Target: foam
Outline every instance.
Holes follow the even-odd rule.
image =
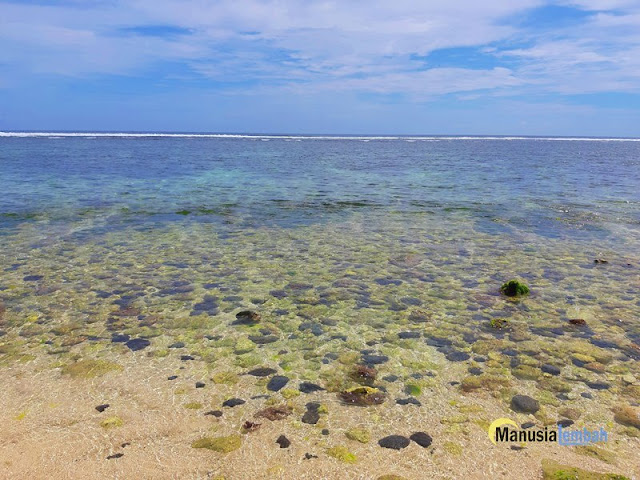
[[[222,134],[192,133],[146,133],[110,132],[0,132],[0,137],[37,138],[85,138],[89,139],[106,138],[208,138],[231,139],[244,139],[268,141],[274,139],[299,141],[304,140],[352,140],[368,142],[374,140],[386,141],[401,140],[409,142],[422,141],[480,141],[484,140],[497,141],[513,141],[520,140],[543,141],[577,141],[600,142],[640,142],[640,138],[602,137],[550,137],[516,136],[382,136],[296,135]]]

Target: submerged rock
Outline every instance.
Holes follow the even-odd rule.
[[[307,394],[311,393],[325,390],[325,389],[318,385],[310,382],[304,382],[300,383],[299,388],[300,392]]]
[[[396,435],[390,435],[379,440],[378,443],[381,447],[385,448],[398,450],[406,448],[410,444],[410,440],[404,436]]]
[[[288,448],[291,444],[290,440],[284,435],[280,435],[275,442],[279,444],[280,448]]]
[[[221,404],[225,407],[230,407],[230,408],[241,405],[245,404],[246,402],[245,400],[238,398],[232,398],[227,400]]]
[[[523,296],[529,294],[529,289],[527,285],[518,281],[518,280],[513,279],[501,285],[500,292],[509,297],[516,297]]]
[[[260,367],[247,372],[248,375],[250,375],[258,377],[265,377],[273,374],[277,372],[275,369],[267,367]]]
[[[242,311],[236,314],[236,324],[245,324],[249,325],[259,323],[261,320],[261,315],[255,312],[249,310],[245,310],[247,311]]]
[[[535,413],[539,410],[540,406],[538,401],[529,396],[525,395],[514,395],[511,401],[511,405],[512,409],[518,412],[527,413]]]
[[[416,443],[424,448],[428,447],[431,445],[432,441],[432,437],[424,432],[417,432],[412,434],[409,438]]]
[[[136,338],[138,339],[133,339],[126,342],[125,344],[130,350],[134,351],[138,351],[143,349],[149,346],[151,343],[149,340],[141,338]]]
[[[270,391],[276,392],[280,390],[285,386],[286,386],[289,381],[289,377],[278,375],[274,375],[271,379],[267,385],[267,389]]]
[[[377,375],[377,370],[372,367],[368,367],[364,365],[357,365],[352,372],[351,377],[358,383],[371,386],[376,379]]]

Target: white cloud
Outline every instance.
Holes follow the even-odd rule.
[[[482,2],[471,0],[418,2],[410,0],[354,2],[289,0],[123,0],[110,2],[66,4],[61,6],[0,3],[0,63],[13,67],[15,82],[21,75],[48,73],[73,76],[109,73],[138,75],[158,62],[169,61],[182,63],[196,75],[229,84],[252,81],[261,83],[260,88],[301,92],[332,90],[381,93],[403,93],[419,99],[450,93],[489,92],[494,95],[529,92],[583,93],[606,91],[638,91],[640,67],[640,8],[637,1],[612,0],[568,1],[563,3],[596,13],[576,25],[542,33],[508,21],[538,6],[558,3],[539,0],[489,0]],[[493,53],[502,65],[470,68],[431,65],[411,59],[443,48],[476,47]],[[123,29],[141,25],[173,25],[190,30],[192,35],[158,36],[122,36]],[[515,43],[528,46],[508,47]]]

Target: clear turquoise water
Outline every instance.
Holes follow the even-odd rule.
[[[268,364],[298,380],[313,380],[335,390],[349,385],[348,364],[361,362],[364,354],[384,355],[379,374],[399,375],[400,383],[382,383],[392,396],[405,396],[403,384],[428,370],[440,371],[442,381],[463,381],[475,367],[483,372],[479,378],[500,377],[505,383],[485,388],[526,387],[571,397],[564,402],[587,402],[579,393],[592,390],[606,403],[633,394],[620,377],[627,372],[640,377],[636,360],[640,357],[639,291],[640,243],[640,142],[542,139],[489,139],[147,138],[107,137],[26,138],[0,137],[0,260],[3,267],[0,296],[6,310],[0,325],[3,355],[93,355],[97,343],[119,355],[122,345],[112,335],[148,339],[150,355],[179,355],[166,347],[179,339],[192,354],[216,370],[240,373],[250,366]],[[532,294],[518,302],[499,295],[500,284],[515,277],[529,284]],[[263,319],[258,326],[232,325],[235,313],[246,308],[259,312]],[[538,369],[548,363],[564,368],[560,384],[551,385]],[[604,367],[584,368],[584,361],[568,361],[574,354],[590,356]],[[493,318],[509,319],[509,328],[497,329],[490,325]],[[586,320],[585,328],[568,323],[577,317]],[[405,331],[415,332],[416,338],[398,336]],[[265,393],[259,384],[252,394]],[[605,382],[605,390],[590,387]],[[530,365],[538,375],[521,368]],[[344,360],[336,371],[336,357]]]

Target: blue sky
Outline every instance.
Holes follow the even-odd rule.
[[[485,134],[640,136],[640,0],[543,1],[537,0],[393,0],[315,1],[305,0],[0,0],[0,130],[77,130],[251,132],[256,133]]]

